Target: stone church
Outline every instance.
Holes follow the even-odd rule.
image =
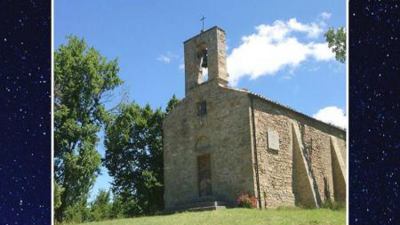
[[[228,86],[228,76],[226,64],[225,33],[220,27],[213,27],[191,38],[184,42],[185,78],[185,97],[169,114],[163,122],[165,201],[165,209],[172,210],[206,207],[216,208],[227,206],[235,206],[238,196],[242,193],[247,193],[257,198],[257,208],[273,208],[281,206],[319,207],[327,200],[342,202],[346,201],[346,132],[342,129],[318,120],[244,89],[236,89]],[[206,69],[208,70],[208,80],[202,80]]]

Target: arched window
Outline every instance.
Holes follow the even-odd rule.
[[[202,136],[198,138],[196,142],[195,149],[196,151],[200,151],[204,150],[209,149],[210,146],[208,138],[204,136]]]

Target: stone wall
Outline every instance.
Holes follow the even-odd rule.
[[[289,205],[289,206],[294,205],[294,197],[292,189],[292,144],[291,125],[288,117],[285,116],[270,105],[259,99],[254,99],[254,110],[255,122],[256,142],[259,168],[260,190],[262,207],[273,207]],[[272,130],[279,133],[279,150],[273,150],[268,148],[267,131]]]
[[[248,192],[254,195],[255,186],[252,161],[251,138],[249,110],[249,99],[247,94],[220,86],[214,82],[207,82],[200,85],[189,93],[166,118],[163,125],[164,133],[164,162],[165,192],[164,196],[166,208],[171,209],[193,202],[204,200],[215,200],[233,203],[241,192]],[[199,198],[197,174],[197,156],[207,153],[211,155],[211,169],[212,191],[213,195],[208,198]],[[197,102],[206,101],[207,109],[207,114],[203,116],[197,116]]]
[[[311,186],[315,192],[316,204],[319,205],[323,203],[327,197],[333,199],[334,197],[331,144],[330,138],[334,137],[338,144],[344,162],[346,161],[345,136],[345,132],[341,130],[310,118],[274,103],[250,94],[250,98],[253,98],[257,151],[259,162],[259,168],[260,190],[262,207],[272,207],[301,205],[297,200],[301,199],[302,195],[307,195],[312,196],[311,193],[303,193],[311,190],[303,189],[308,185],[304,184],[296,184],[296,172],[300,176],[309,176],[302,179],[305,183],[309,181]],[[304,173],[300,173],[299,166],[294,167],[294,142],[292,125],[299,128],[300,134],[300,154],[305,158]],[[268,131],[273,132],[277,132],[279,137],[279,150],[270,149],[268,141]],[[296,194],[296,185],[303,187],[298,189]]]

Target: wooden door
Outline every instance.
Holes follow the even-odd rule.
[[[199,195],[200,197],[212,195],[212,188],[211,175],[211,171],[210,154],[205,154],[197,157],[198,171],[198,183]]]

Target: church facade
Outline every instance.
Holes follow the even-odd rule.
[[[256,196],[258,208],[272,208],[283,206],[320,207],[326,200],[345,202],[346,196],[346,134],[345,130],[320,121],[246,90],[228,87],[228,75],[226,66],[225,33],[220,27],[213,27],[195,36],[184,42],[185,72],[185,97],[169,114],[163,122],[164,172],[165,193],[164,191],[165,208],[170,210],[190,208],[208,205],[216,206],[221,205],[234,206],[239,195],[245,193]],[[206,68],[208,72],[208,80],[202,80]]]

